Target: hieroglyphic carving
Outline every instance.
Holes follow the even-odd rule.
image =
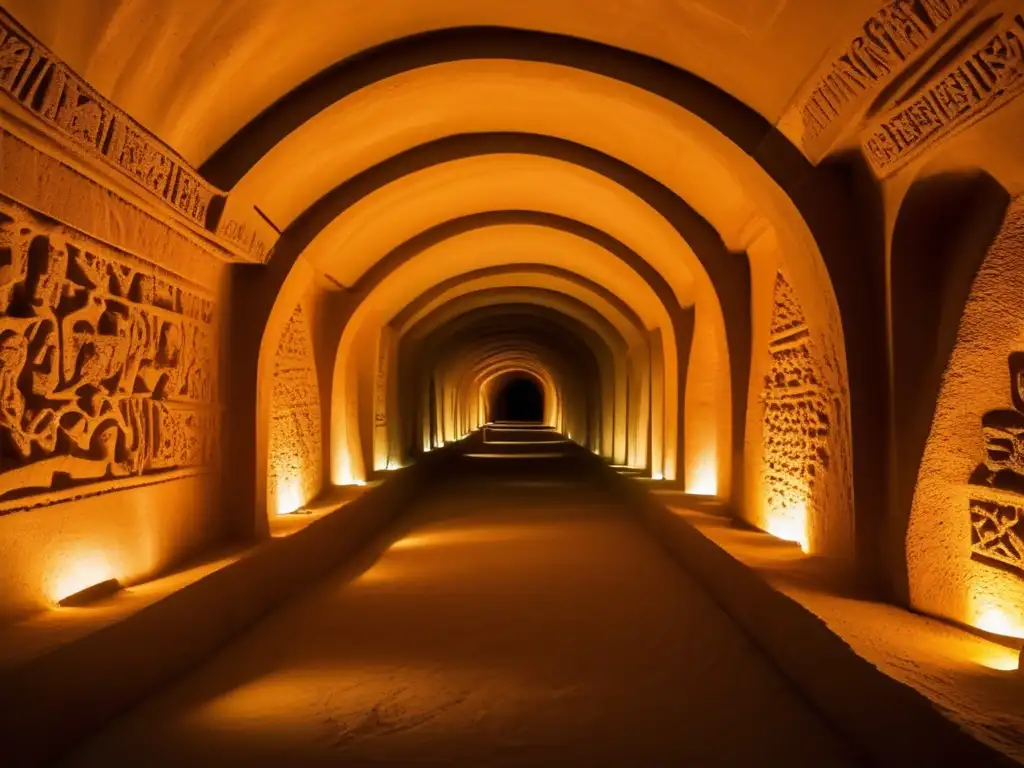
[[[384,427],[387,423],[387,381],[388,349],[384,340],[382,338],[378,357],[374,388],[374,422],[376,427]]]
[[[1012,409],[999,409],[986,412],[982,418],[982,432],[985,442],[986,458],[974,471],[969,479],[971,487],[970,509],[972,558],[1015,571],[1024,576],[1024,453],[1024,353],[1016,352],[1009,356],[1010,385]]]
[[[40,216],[6,198],[0,198],[0,512],[19,507],[20,500],[35,494],[118,478],[138,477],[177,468],[205,466],[213,461],[218,432],[214,303],[206,296],[129,255]]]
[[[771,363],[762,392],[764,457],[763,470],[767,509],[780,512],[802,505],[818,508],[824,503],[825,482],[833,461],[829,439],[836,419],[833,399],[821,371],[821,367],[801,308],[791,287],[780,272],[774,287],[774,305],[769,344]]]
[[[981,118],[1024,91],[1024,13],[1004,14],[993,27],[987,30],[980,40],[913,95],[904,97],[896,108],[870,128],[863,143],[865,152],[876,172],[880,175],[894,171],[922,150],[948,137]]]
[[[833,138],[842,119],[850,116],[858,104],[862,104],[872,92],[877,92],[897,74],[904,64],[940,37],[946,28],[961,15],[966,8],[975,4],[974,0],[897,0],[887,3],[863,23],[860,34],[845,45],[841,54],[835,57],[809,89],[799,108],[806,143],[828,144],[828,138]]]
[[[274,360],[271,408],[271,429],[269,439],[268,485],[276,500],[276,512],[290,512],[313,497],[319,490],[322,475],[320,402],[314,354],[308,320],[300,303],[293,312],[282,334]]]
[[[135,181],[179,211],[205,228],[211,200],[221,195],[184,161],[133,120],[95,91],[0,9],[0,87],[38,117],[61,132],[79,146],[98,154]]]

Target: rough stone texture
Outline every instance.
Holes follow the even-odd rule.
[[[172,228],[157,216],[124,199],[115,191],[89,178],[62,156],[58,146],[37,147],[6,130],[0,129],[0,193],[13,197],[27,206],[57,220],[73,224],[78,229],[210,290],[217,286],[227,266],[196,238],[179,229]]]
[[[771,362],[763,387],[763,485],[766,494],[765,511],[770,525],[799,539],[803,527],[809,549],[818,550],[836,532],[850,533],[848,512],[851,506],[848,473],[847,442],[842,440],[841,403],[829,385],[801,307],[793,290],[782,274],[778,272],[774,288],[774,304],[769,343]]]
[[[218,432],[216,304],[203,290],[77,231],[44,218],[6,198],[0,200],[0,512],[68,497],[90,484],[90,490],[112,490],[174,469],[210,466],[215,459]]]
[[[906,541],[912,605],[920,610],[996,631],[1024,636],[1024,561],[1022,513],[1024,506],[1024,470],[1021,437],[1024,432],[1024,400],[1020,354],[1024,349],[1024,315],[1019,298],[1024,294],[1024,201],[1020,197],[1011,206],[1001,230],[976,277],[960,323],[956,343],[944,376],[917,482]]]
[[[268,471],[268,506],[271,512],[289,513],[304,504],[319,492],[322,480],[321,412],[314,353],[308,320],[300,302],[295,308],[282,334],[274,362]]]

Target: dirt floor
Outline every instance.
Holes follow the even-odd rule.
[[[406,766],[840,766],[857,764],[849,748],[626,511],[616,506],[573,459],[516,459],[466,458],[467,471],[429,495],[358,559],[272,614],[193,673],[112,724],[66,761],[73,766],[289,765]]]

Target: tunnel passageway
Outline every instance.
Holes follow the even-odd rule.
[[[501,441],[472,435],[456,469],[351,563],[262,621],[201,668],[114,723],[69,759],[72,766],[273,764],[416,765],[488,766],[495,765],[848,765],[847,748],[713,602],[602,487],[591,461],[551,432],[498,429]],[[552,443],[538,453],[538,437]]]
[[[544,411],[544,395],[539,385],[534,381],[525,377],[516,377],[504,384],[496,394],[493,415],[494,421],[525,422],[539,423],[543,421]]]

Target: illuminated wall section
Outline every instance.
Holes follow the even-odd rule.
[[[321,437],[321,412],[314,353],[307,314],[300,303],[294,309],[283,331],[274,359],[270,415],[268,470],[268,508],[272,514],[287,514],[300,508],[319,492],[322,480]]]
[[[850,506],[848,445],[842,439],[843,405],[831,386],[799,300],[780,271],[776,274],[772,294],[772,314],[768,342],[769,367],[764,376],[760,399],[762,411],[762,439],[761,490],[763,498],[756,523],[777,537],[798,543],[805,551],[837,553],[852,546],[852,518]]]
[[[915,608],[1000,634],[1024,638],[1024,307],[1024,199],[1016,198],[973,283],[942,384],[917,480],[906,542],[911,603]]]

